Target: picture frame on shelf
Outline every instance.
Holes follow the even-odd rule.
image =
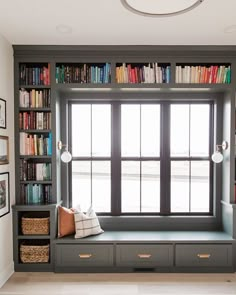
[[[0,217],[2,217],[10,212],[10,201],[9,184],[9,172],[3,172],[5,173],[0,173]]]
[[[6,100],[5,100],[1,98],[0,99],[0,128],[5,129],[6,129]]]
[[[9,137],[7,136],[0,136],[0,165],[8,164],[9,162]]]

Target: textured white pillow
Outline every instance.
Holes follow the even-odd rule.
[[[86,237],[91,235],[95,235],[105,232],[101,229],[99,221],[96,214],[92,208],[90,207],[86,214],[80,211],[75,212],[74,215],[75,225],[75,229],[76,235],[75,233],[75,238],[81,238]]]

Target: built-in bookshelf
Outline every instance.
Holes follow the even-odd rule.
[[[14,206],[13,215],[15,221],[18,225],[15,231],[14,242],[15,254],[14,252],[15,268],[18,270],[31,270],[36,267],[38,270],[47,271],[52,270],[51,246],[51,240],[55,235],[55,228],[51,224],[52,220],[55,220],[55,205],[53,204],[52,193],[53,182],[52,179],[53,168],[52,161],[52,113],[51,90],[51,64],[47,62],[28,62],[17,64],[19,77],[16,83],[18,90],[16,93],[17,110],[18,120],[16,124],[16,136],[19,138],[16,153],[16,179],[17,183],[16,198],[16,206]],[[23,229],[23,219],[29,216],[30,212],[30,217],[29,222],[39,221],[45,217],[49,219],[49,230],[43,234],[37,233],[37,227],[33,233],[26,234]],[[48,255],[42,264],[36,256],[32,261],[22,260],[22,250],[26,248],[38,250],[42,246],[48,248]]]
[[[236,53],[230,49],[201,48],[192,46],[180,48],[179,46],[117,46],[59,47],[55,46],[29,47],[15,46],[15,71],[16,75],[15,86],[15,99],[16,103],[15,116],[17,122],[15,126],[16,144],[16,205],[13,210],[14,224],[14,252],[16,269],[23,271],[54,270],[53,244],[56,234],[56,205],[60,200],[60,194],[67,200],[68,182],[67,165],[60,162],[60,153],[56,148],[58,140],[67,141],[64,123],[60,121],[63,112],[68,112],[64,108],[66,99],[80,99],[119,100],[134,101],[140,99],[175,99],[172,94],[176,95],[177,99],[185,99],[185,94],[189,96],[203,93],[204,98],[212,93],[218,93],[227,114],[224,114],[222,133],[217,139],[217,143],[221,143],[222,139],[226,139],[230,143],[232,151],[233,146],[227,132],[231,114],[228,109],[235,91],[236,80],[235,75]],[[20,259],[20,246],[27,243],[37,245],[40,240],[50,245],[50,257],[48,263],[22,263]],[[21,219],[29,212],[38,219],[43,211],[50,219],[50,233],[45,235],[24,235],[21,229]],[[207,229],[215,229],[215,224],[227,226],[225,219],[235,232],[235,226],[231,224],[232,217],[222,211],[222,217],[219,213],[222,209],[216,208],[217,215],[213,221],[210,216],[206,223]],[[227,190],[223,191],[221,186],[229,188],[228,176],[224,175],[224,181],[221,177],[215,178],[222,191],[221,196],[217,195],[216,199],[224,198],[228,206],[232,204],[234,197],[232,192],[228,201]],[[225,173],[235,167],[235,163],[223,162],[216,170],[224,169]],[[119,230],[119,224],[114,226],[112,219],[109,224],[111,229],[115,228]],[[165,223],[162,219],[160,227],[165,228]],[[230,183],[231,192],[235,184]],[[194,230],[199,225],[193,225]]]

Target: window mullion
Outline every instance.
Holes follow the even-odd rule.
[[[142,122],[142,107],[140,103],[139,113],[140,111],[140,121],[139,125],[140,139],[140,161],[139,159],[140,166],[140,170],[139,168],[140,172],[140,214],[142,211],[142,164],[141,160],[142,154],[142,124],[141,126]]]
[[[168,215],[170,212],[170,182],[171,184],[170,177],[170,104],[168,103],[164,103],[162,104],[161,105],[161,123],[160,121],[161,126],[160,135],[161,139],[160,144],[160,159],[161,157],[160,166],[160,185],[161,183],[160,192],[160,214],[163,215]]]
[[[112,116],[111,141],[112,139],[111,146],[111,214],[117,216],[121,215],[121,107],[120,103],[116,102],[111,105],[112,109]]]
[[[189,106],[189,142],[188,153],[190,159],[191,157],[191,103]],[[191,184],[192,186],[191,177],[192,179],[191,174],[191,158],[189,161],[189,212],[191,212]]]
[[[91,149],[90,154],[91,158],[90,163],[90,195],[91,199],[90,203],[93,204],[93,185],[92,187],[93,181],[92,166],[93,150],[93,108],[91,103],[90,108],[90,121],[91,119],[90,135]]]

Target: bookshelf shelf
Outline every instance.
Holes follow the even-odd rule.
[[[19,240],[37,240],[37,239],[39,240],[50,239],[50,235],[18,235],[17,238]]]
[[[34,155],[19,155],[19,158],[22,159],[28,159],[43,160],[41,161],[46,160],[51,160],[51,156],[45,155],[40,156]]]
[[[40,89],[38,90],[45,89],[49,89],[52,87],[49,85],[31,85],[21,84],[20,86],[19,84],[19,89],[24,89],[28,90],[33,89]]]
[[[19,132],[32,133],[36,133],[41,134],[42,133],[46,133],[46,134],[51,132],[51,130],[47,129],[39,129],[41,130],[35,129],[19,129]]]
[[[31,181],[29,180],[27,181],[20,181],[21,184],[52,184],[52,181],[46,181],[32,180]]]

